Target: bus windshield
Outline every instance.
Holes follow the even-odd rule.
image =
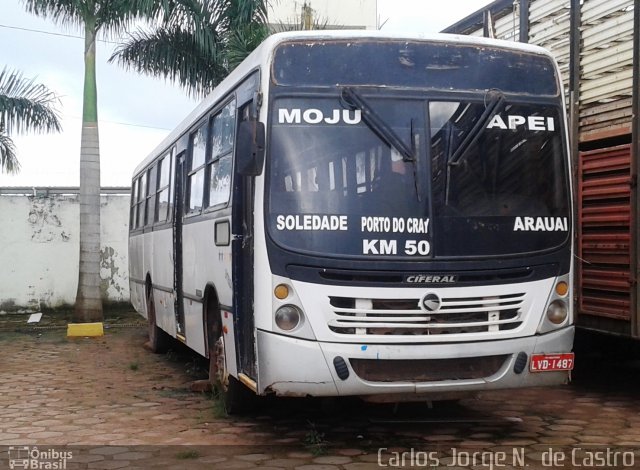
[[[367,113],[373,112],[389,131],[403,142],[394,144],[363,116],[364,111],[345,104],[343,97],[306,99],[282,98],[274,101],[270,149],[268,217],[269,232],[274,241],[285,248],[316,255],[442,257],[506,255],[539,251],[559,246],[569,238],[569,206],[560,110],[554,106],[525,104],[507,100],[488,117],[486,100],[446,101],[366,96]],[[409,159],[398,147],[410,149],[416,159]]]

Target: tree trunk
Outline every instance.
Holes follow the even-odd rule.
[[[79,277],[76,299],[74,320],[78,322],[91,322],[102,321],[103,317],[101,294],[100,263],[100,163],[97,109],[96,66],[96,24],[94,19],[86,19],[85,24],[85,52],[84,61],[85,67],[83,105],[83,115],[80,157],[80,232]]]

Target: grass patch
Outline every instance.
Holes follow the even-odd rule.
[[[171,349],[169,349],[165,354],[165,358],[170,362],[179,362],[180,360],[180,356],[175,350]]]
[[[184,450],[186,451],[181,451],[176,454],[176,458],[181,460],[196,459],[200,457],[200,453],[195,450]]]
[[[138,362],[133,362],[129,364],[129,369],[133,371],[135,371],[139,370],[139,366]]]
[[[191,392],[183,389],[164,389],[159,391],[159,395],[162,397],[169,398],[178,398],[186,396],[191,394]]]
[[[224,400],[219,391],[214,387],[211,392],[206,392],[207,397],[212,403],[211,410],[211,414],[214,419],[223,419],[228,417],[225,407]]]
[[[203,379],[208,377],[208,368],[205,368],[203,361],[199,360],[197,357],[193,357],[186,362],[185,367],[185,373],[191,377],[199,379]]]
[[[319,431],[314,423],[308,421],[309,428],[304,438],[304,443],[307,448],[314,456],[326,455],[328,442],[325,438],[325,434]]]
[[[20,339],[29,336],[25,333],[24,333],[13,331],[0,331],[0,342],[8,342],[14,340]]]

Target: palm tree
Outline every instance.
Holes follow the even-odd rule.
[[[175,81],[185,88],[190,95],[203,96],[224,79],[269,33],[267,25],[267,0],[170,0],[161,17],[151,24],[149,29],[135,32],[118,48],[109,60],[141,72]]]
[[[59,132],[61,128],[57,111],[55,107],[59,102],[59,98],[43,84],[35,83],[34,79],[24,78],[21,72],[13,71],[5,67],[0,72],[0,170],[9,173],[18,173],[20,166],[17,158],[15,145],[9,135],[15,133],[38,132]]]
[[[100,162],[97,105],[96,62],[96,41],[99,34],[112,34],[122,31],[134,20],[142,16],[152,18],[160,12],[171,0],[22,0],[28,12],[53,20],[56,24],[84,29],[84,82],[80,161],[80,236],[79,277],[74,316],[76,321],[101,321],[103,317],[100,287]]]

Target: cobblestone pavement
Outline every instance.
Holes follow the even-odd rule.
[[[424,405],[365,405],[355,400],[333,401],[298,399],[270,400],[252,417],[225,417],[220,404],[209,395],[189,392],[188,385],[202,370],[196,356],[180,351],[157,356],[144,349],[144,328],[108,329],[105,338],[68,340],[60,330],[28,334],[0,332],[0,468],[24,468],[24,455],[30,455],[43,468],[167,468],[353,470],[387,467],[421,468],[640,468],[640,404],[637,393],[640,382],[638,368],[596,362],[579,370],[572,386],[483,393],[476,399],[429,408]]]

